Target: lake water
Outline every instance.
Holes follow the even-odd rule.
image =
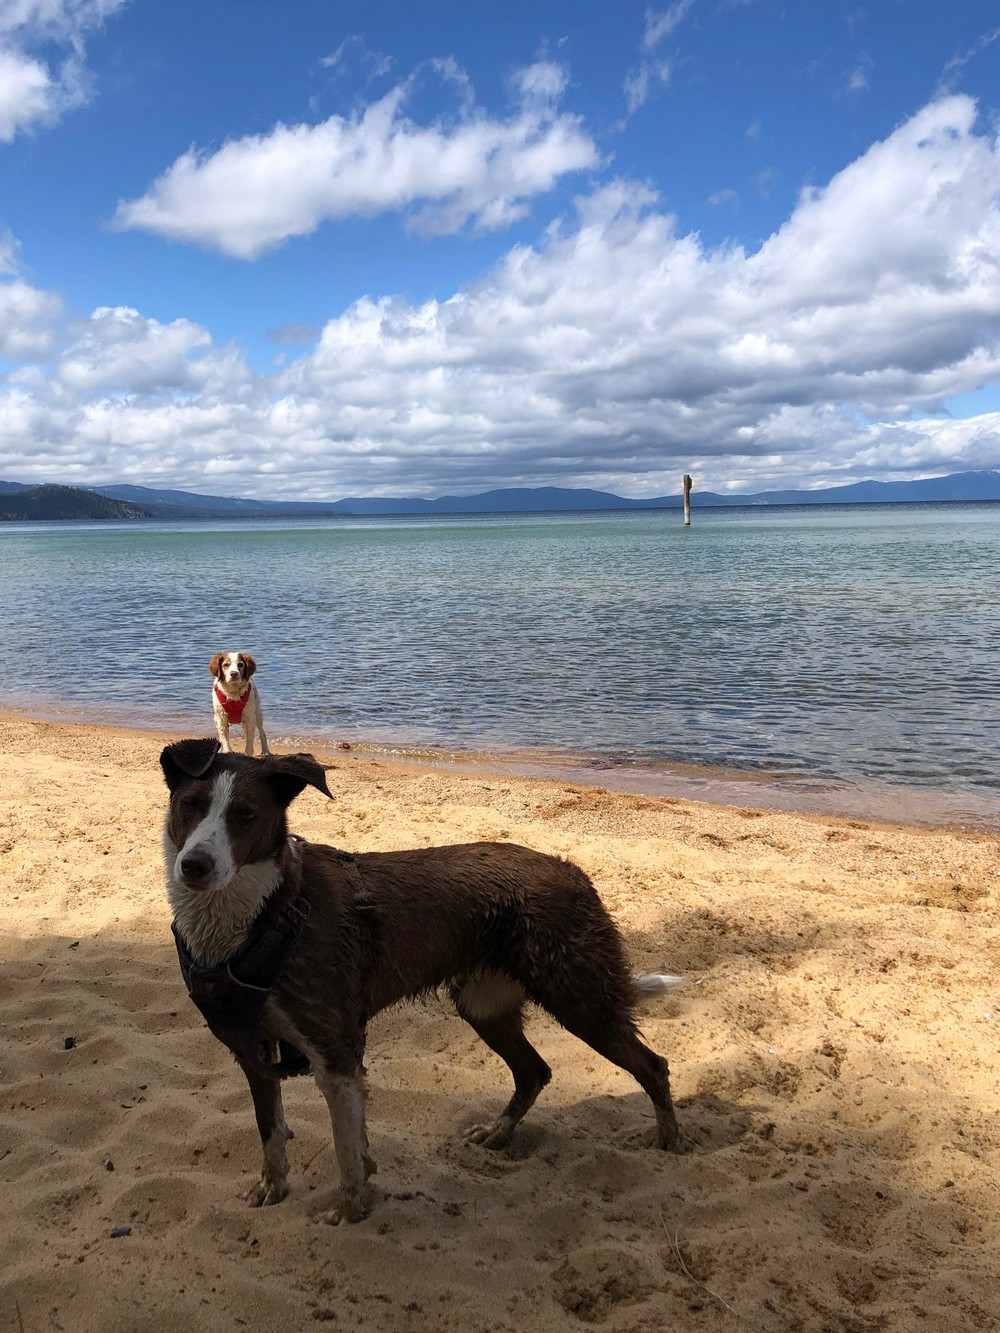
[[[311,738],[467,755],[489,753],[639,790],[673,791],[748,804],[778,804],[1000,826],[1000,787],[997,670],[1000,641],[1000,505],[917,505],[696,510],[689,530],[677,511],[395,519],[182,523],[0,525],[0,701],[50,715],[211,732],[209,656],[232,646],[255,655],[267,729],[280,748]]]

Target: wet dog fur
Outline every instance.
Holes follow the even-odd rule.
[[[329,1109],[340,1176],[340,1195],[322,1220],[357,1223],[370,1212],[372,1162],[365,1127],[363,1054],[367,1019],[388,1006],[440,987],[448,989],[459,1013],[512,1071],[515,1092],[497,1120],[468,1131],[467,1139],[494,1148],[503,1147],[552,1074],[523,1032],[523,1006],[530,1000],[605,1057],[631,1074],[650,1097],[656,1114],[655,1146],[676,1151],[680,1137],[669,1090],[667,1062],[640,1041],[635,1020],[636,1001],[675,985],[676,977],[631,977],[620,935],[587,876],[573,863],[512,844],[494,842],[359,854],[350,874],[335,849],[289,837],[285,811],[307,784],[330,797],[324,769],[308,754],[255,759],[221,751],[217,741],[179,741],[165,748],[160,760],[171,797],[164,830],[165,870],[175,923],[192,955],[206,966],[218,965],[238,952],[271,894],[302,895],[310,905],[309,920],[265,1008],[264,1037],[291,1043],[306,1055]],[[277,1204],[288,1192],[287,1130],[278,1078],[265,1076],[237,1057],[250,1088],[263,1150],[262,1175],[246,1197],[255,1206]]]

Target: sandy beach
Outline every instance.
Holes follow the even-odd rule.
[[[165,793],[157,759],[169,735],[35,721],[0,713],[0,883],[2,887],[0,1099],[0,1331],[90,1333],[333,1328],[514,1333],[560,1330],[800,1330],[804,1333],[1000,1329],[1000,992],[1000,864],[996,839],[981,834],[704,805],[607,792],[572,783],[440,771],[331,749],[333,802],[309,790],[291,808],[295,832],[354,851],[496,838],[573,858],[589,873],[624,933],[636,971],[678,971],[685,987],[643,1010],[646,1040],[668,1057],[687,1153],[673,1157],[642,1146],[652,1111],[633,1082],[538,1013],[528,1027],[555,1077],[505,1152],[462,1144],[461,1130],[499,1109],[509,1094],[507,1070],[437,998],[379,1017],[371,1027],[369,1123],[379,1200],[368,1222],[334,1230],[315,1221],[337,1179],[326,1106],[309,1078],[286,1083],[293,1190],[279,1207],[254,1210],[239,1199],[258,1167],[259,1145],[244,1079],[186,998],[171,938],[159,848]]]

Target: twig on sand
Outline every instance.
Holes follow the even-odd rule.
[[[15,1298],[15,1311],[16,1311],[19,1333],[25,1333],[23,1318],[19,1303]]]
[[[685,1262],[679,1245],[677,1229],[671,1239],[661,1208],[658,1210],[662,1226],[672,1251],[677,1259],[684,1274],[687,1278],[708,1295],[717,1301],[728,1311],[735,1316],[739,1317],[738,1312],[719,1295],[693,1275]]]
[[[308,1160],[301,1169],[303,1174],[312,1164],[329,1146],[329,1141],[323,1144]]]

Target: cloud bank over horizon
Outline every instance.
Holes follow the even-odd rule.
[[[356,114],[233,141],[213,154],[180,157],[118,220],[248,260],[331,219],[368,211],[401,215],[407,225],[439,230],[508,225],[530,198],[569,172],[591,172],[573,205],[531,244],[515,243],[486,274],[443,299],[414,304],[386,292],[362,295],[324,325],[312,345],[285,338],[281,364],[264,373],[194,320],[157,321],[128,306],[99,306],[87,318],[67,313],[60,296],[31,284],[13,237],[0,243],[0,478],[23,481],[130,482],[280,499],[477,492],[497,486],[577,485],[643,497],[675,492],[680,472],[692,472],[700,489],[743,491],[913,477],[999,464],[1000,413],[952,418],[945,404],[1000,380],[1000,154],[995,126],[980,124],[974,99],[956,93],[931,102],[820,185],[803,188],[785,222],[754,250],[735,243],[712,246],[683,230],[647,183],[614,176],[579,118],[559,109],[567,78],[559,66],[542,60],[515,77],[515,107],[505,120],[468,107],[449,124],[420,125],[404,115],[405,84]]]

